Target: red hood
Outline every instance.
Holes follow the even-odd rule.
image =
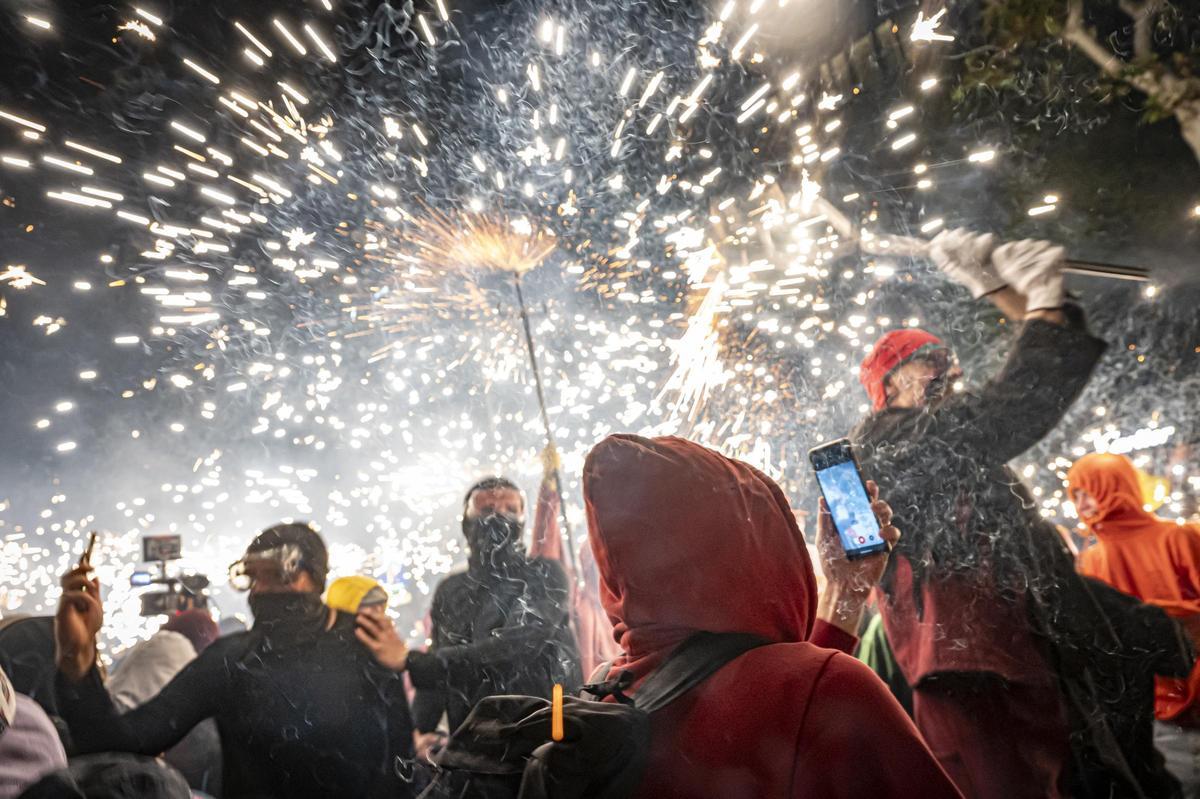
[[[614,626],[614,634],[625,654],[612,665],[631,669],[639,679],[647,675],[674,647],[696,631],[754,633],[775,642],[804,642],[814,621],[816,585],[808,551],[785,496],[770,478],[750,466],[683,439],[669,437],[649,439],[627,434],[607,437],[591,450],[584,467],[584,488],[590,539],[601,579],[601,601]]]

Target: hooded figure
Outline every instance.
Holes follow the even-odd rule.
[[[569,622],[569,586],[563,567],[554,560],[527,557],[523,545],[523,501],[516,486],[504,478],[488,478],[471,487],[464,500],[462,528],[469,549],[468,570],[448,576],[436,589],[430,613],[432,644],[428,652],[408,652],[406,667],[416,691],[413,711],[418,732],[432,733],[445,713],[451,732],[458,727],[481,698],[502,694],[520,694],[549,697],[556,682],[574,691],[582,682],[577,649]]]
[[[1179,525],[1144,510],[1141,483],[1136,468],[1124,455],[1092,454],[1080,458],[1067,473],[1072,496],[1081,490],[1091,497],[1091,512],[1085,515],[1079,502],[1080,516],[1097,542],[1079,555],[1077,566],[1080,573],[1100,580],[1147,603],[1163,608],[1173,618],[1188,621],[1194,630],[1200,615],[1200,528],[1194,525]],[[1200,693],[1200,662],[1187,679],[1158,679],[1156,694],[1156,717],[1192,727],[1200,726],[1196,712]]]
[[[632,694],[678,645],[698,631],[754,634],[773,642],[739,656],[687,694],[651,716],[651,742],[647,770],[636,797],[892,797],[951,797],[959,795],[895,700],[872,672],[852,657],[806,642],[814,625],[816,582],[805,543],[781,489],[759,471],[683,439],[609,436],[591,451],[584,466],[584,488],[591,544],[601,578],[600,595],[622,649],[610,672],[632,672]]]

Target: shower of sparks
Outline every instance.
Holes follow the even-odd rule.
[[[13,131],[0,170],[28,181],[31,198],[112,230],[101,250],[72,262],[3,266],[0,314],[4,325],[30,324],[53,345],[79,335],[90,340],[61,365],[65,388],[23,424],[62,474],[42,497],[0,496],[0,613],[47,611],[88,530],[105,529],[95,561],[106,588],[106,654],[128,645],[157,626],[137,616],[137,591],[129,586],[141,534],[184,534],[184,568],[220,578],[257,529],[284,518],[311,519],[331,541],[332,573],[368,572],[383,582],[408,621],[419,620],[433,585],[464,556],[452,514],[465,485],[485,472],[507,473],[529,489],[537,484],[542,435],[510,278],[522,280],[542,364],[570,521],[583,530],[578,474],[590,444],[612,431],[684,434],[762,467],[795,497],[812,498],[802,452],[822,439],[837,437],[867,408],[854,374],[864,351],[884,329],[925,323],[911,307],[894,319],[880,302],[899,287],[925,281],[961,313],[961,296],[900,256],[923,254],[925,239],[890,233],[868,205],[868,186],[826,196],[821,187],[842,157],[850,110],[862,99],[820,79],[816,64],[781,64],[766,70],[756,42],[766,4],[725,2],[691,29],[640,29],[606,3],[565,4],[551,20],[533,1],[500,5],[529,11],[527,27],[497,48],[483,91],[451,96],[419,62],[460,44],[452,10],[438,0],[436,10],[405,21],[404,37],[422,58],[390,64],[383,44],[369,48],[386,98],[333,91],[325,77],[370,74],[332,8],[219,23],[237,45],[225,61],[199,47],[180,63],[189,94],[153,113],[136,132],[99,130],[108,119],[51,131],[33,103],[0,108],[0,124]],[[1096,392],[1070,424],[1072,439],[1049,443],[1023,463],[1045,516],[1075,521],[1060,486],[1068,456],[1126,447],[1141,467],[1164,470],[1163,513],[1183,516],[1186,492],[1200,490],[1192,465],[1160,456],[1183,435],[1178,409],[1132,410],[1119,419]],[[922,73],[920,85],[889,99],[876,132],[889,157],[909,161],[928,214],[915,225],[927,235],[962,222],[936,198],[934,177],[955,177],[995,161],[994,142],[976,142],[958,165],[918,164],[917,110],[940,78]],[[111,39],[152,52],[162,40],[189,46],[187,30],[136,6]],[[911,23],[912,41],[948,43],[943,10]],[[71,316],[69,298],[109,310],[107,329]],[[1058,196],[1040,192],[1027,205],[1034,218],[1058,208]],[[1128,368],[1151,368],[1154,354],[1131,343]],[[99,347],[111,348],[117,369],[97,360]],[[640,55],[628,42],[656,37]]]
[[[677,341],[667,343],[672,351],[671,362],[674,368],[657,397],[656,402],[670,401],[671,415],[693,421],[710,392],[720,388],[732,375],[722,357],[718,324],[722,314],[729,313],[730,307],[725,301],[726,278],[720,274],[709,287],[696,312],[689,318],[685,332]]]
[[[431,212],[423,219],[415,220],[414,230],[405,239],[414,246],[416,254],[426,265],[442,271],[469,268],[523,274],[537,267],[555,250],[555,242],[541,229],[535,230],[528,219],[521,217],[506,219],[483,217],[473,214]]]
[[[915,42],[950,42],[954,41],[954,36],[937,32],[941,25],[941,21],[947,10],[943,8],[931,17],[925,18],[923,12],[918,12],[918,16],[911,28],[910,39]]]
[[[44,286],[45,282],[39,279],[30,273],[24,265],[8,265],[0,274],[0,282],[7,282],[12,288],[20,290],[28,288],[35,285]]]

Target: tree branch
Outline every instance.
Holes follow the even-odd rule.
[[[1068,42],[1074,45],[1096,64],[1104,73],[1114,78],[1120,78],[1126,62],[1103,46],[1085,29],[1083,22],[1083,0],[1069,0],[1068,15],[1062,37]]]
[[[1063,39],[1078,48],[1107,75],[1112,78],[1127,83],[1148,96],[1158,98],[1163,89],[1162,81],[1146,67],[1134,72],[1128,71],[1129,63],[1105,47],[1083,26],[1083,0],[1069,0],[1068,15],[1063,33]],[[1153,3],[1157,6],[1158,0],[1146,0],[1145,6]]]
[[[1152,27],[1154,19],[1162,5],[1162,0],[1145,0],[1138,2],[1131,0],[1120,0],[1119,7],[1133,21],[1134,29],[1133,45],[1135,59],[1141,61],[1148,60],[1154,58],[1152,37],[1153,33]]]

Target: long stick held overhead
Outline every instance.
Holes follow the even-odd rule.
[[[530,364],[534,378],[537,399],[548,445],[556,447],[546,403],[543,385],[533,340],[529,318],[524,298],[519,272],[514,272],[513,277]],[[573,571],[578,575],[574,540],[567,514],[561,483],[561,476],[557,467],[554,471],[555,488],[559,499],[559,509],[568,551],[569,561]]]

